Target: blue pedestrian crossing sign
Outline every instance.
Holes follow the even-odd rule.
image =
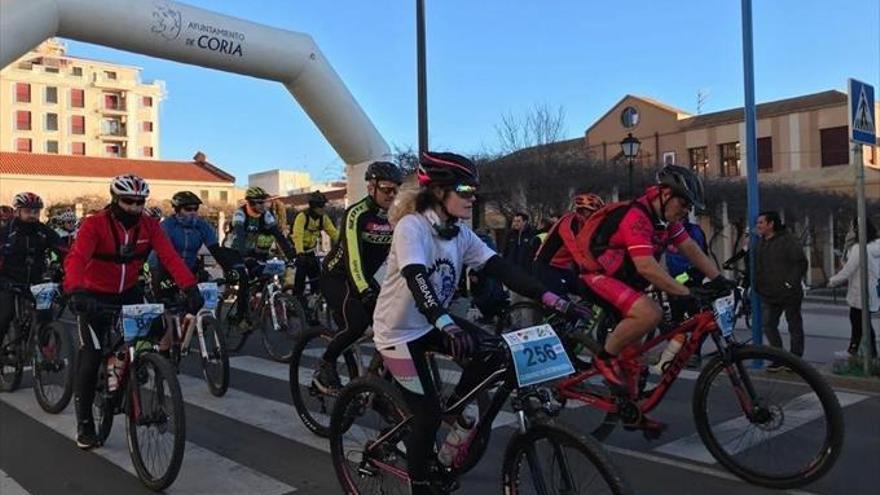
[[[848,101],[850,141],[872,146],[876,145],[876,118],[874,92],[873,86],[854,79],[849,79],[848,96]]]

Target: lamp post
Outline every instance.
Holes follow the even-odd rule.
[[[633,133],[628,133],[627,137],[620,142],[621,150],[623,154],[628,160],[628,181],[629,197],[634,199],[634,180],[633,175],[634,159],[638,154],[641,142],[631,134]]]
[[[425,13],[424,0],[416,0],[416,23],[417,45],[417,91],[418,95],[417,99],[418,117],[418,147],[419,155],[424,152],[428,151],[429,144],[428,139],[427,91],[426,56]]]

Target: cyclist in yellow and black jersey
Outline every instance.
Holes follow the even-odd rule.
[[[327,197],[319,191],[315,191],[309,196],[307,209],[299,213],[295,218],[291,234],[296,255],[295,265],[296,271],[294,282],[294,291],[297,298],[306,307],[304,292],[306,280],[310,280],[310,287],[313,293],[318,290],[318,279],[320,275],[320,267],[316,255],[316,249],[321,237],[321,231],[326,232],[334,244],[338,241],[339,233],[324,209],[327,203]]]

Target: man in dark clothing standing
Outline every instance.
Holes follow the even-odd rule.
[[[511,225],[511,229],[507,236],[504,248],[503,256],[505,260],[520,267],[527,272],[531,272],[532,259],[534,255],[532,239],[535,235],[528,223],[529,218],[526,213],[519,212],[514,215]]]
[[[795,237],[785,230],[778,212],[768,211],[760,214],[756,223],[756,231],[761,237],[756,254],[756,272],[755,289],[762,299],[763,329],[769,343],[774,347],[782,348],[782,341],[778,328],[781,315],[785,313],[790,335],[790,351],[797,356],[803,356],[804,348],[804,338],[801,305],[803,297],[802,280],[806,273],[808,263],[799,242]],[[773,364],[767,367],[767,371],[779,371],[781,366]]]

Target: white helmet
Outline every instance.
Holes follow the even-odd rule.
[[[131,174],[116,176],[111,182],[110,191],[113,196],[131,196],[147,198],[150,193],[149,185],[141,177]]]
[[[73,222],[73,223],[77,222],[77,218],[75,212],[70,210],[66,210],[57,216],[58,221],[63,222],[61,223],[68,222]]]

